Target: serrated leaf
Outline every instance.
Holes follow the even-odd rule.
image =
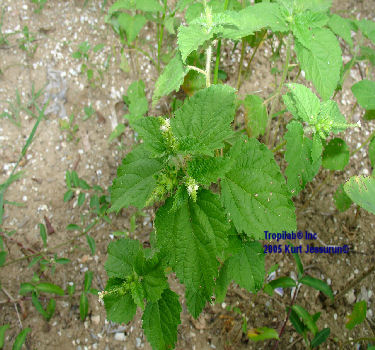
[[[117,11],[122,10],[138,10],[146,12],[154,12],[163,11],[163,8],[157,0],[120,0],[115,3],[111,6],[109,10],[109,14],[111,14]]]
[[[352,201],[347,195],[345,191],[344,190],[343,184],[340,184],[337,189],[334,195],[334,199],[335,203],[336,206],[339,211],[343,212],[350,208]]]
[[[216,183],[219,178],[222,178],[229,169],[231,165],[231,161],[229,158],[215,157],[202,156],[198,156],[189,161],[187,165],[187,174],[194,179],[200,184],[209,185],[212,183]]]
[[[351,199],[354,202],[366,210],[375,215],[375,178],[371,176],[370,177],[358,176],[354,176],[348,180],[344,185],[344,189],[347,194]]]
[[[103,299],[107,315],[107,319],[114,322],[119,323],[126,323],[130,322],[133,318],[136,312],[137,306],[134,302],[132,296],[130,292],[123,293],[115,292],[111,293],[110,291],[114,289],[122,286],[123,280],[116,278],[110,278],[107,283],[106,289],[104,289],[110,293],[104,295]]]
[[[159,156],[163,155],[167,150],[165,140],[160,129],[162,123],[160,119],[152,117],[143,117],[132,123],[132,127],[139,135],[143,140],[144,147],[154,155]]]
[[[336,88],[340,78],[340,71],[342,67],[342,54],[340,46],[336,37],[329,29],[316,28],[315,29],[311,29],[312,37],[308,47],[302,46],[304,45],[297,40],[295,44],[295,50],[302,69],[306,75],[306,79],[312,82],[322,98],[322,99],[326,100],[330,98]]]
[[[144,300],[145,296],[144,294],[144,290],[140,282],[138,281],[134,282],[131,282],[130,285],[130,290],[133,300],[137,306],[141,308],[143,311],[144,307]]]
[[[250,340],[254,341],[254,342],[267,340],[270,339],[279,339],[279,337],[278,332],[274,329],[273,329],[266,327],[260,327],[262,328],[251,329],[247,332],[247,336],[248,336]]]
[[[199,315],[206,301],[210,299],[214,284],[214,279],[217,275],[218,262],[216,258],[227,244],[227,232],[229,227],[219,200],[218,196],[206,190],[201,190],[198,194],[196,202],[189,198],[184,201],[176,211],[172,212],[173,198],[167,199],[166,204],[157,211],[155,223],[158,246],[170,252],[169,261],[179,280],[186,285],[187,305],[189,310],[195,318]]]
[[[164,69],[162,73],[158,78],[155,84],[155,88],[152,99],[153,101],[153,107],[161,97],[165,96],[174,91],[178,91],[184,80],[185,75],[188,73],[189,69],[185,67],[183,62],[181,58],[181,53],[177,52],[174,58],[170,60],[170,61]]]
[[[271,151],[264,145],[253,139],[242,138],[231,149],[229,154],[233,161],[231,169],[221,181],[222,193],[222,200],[225,207],[238,232],[244,231],[247,235],[256,239],[262,239],[264,236],[264,226],[272,232],[280,232],[283,230],[295,230],[296,226],[296,221],[294,205],[290,198],[290,194],[285,185],[285,180],[281,173],[279,168],[274,159]]]
[[[360,324],[365,320],[367,311],[367,305],[365,300],[363,300],[358,302],[354,305],[353,310],[351,314],[348,318],[348,320],[345,326],[347,329],[352,330],[355,326]]]
[[[313,348],[317,347],[327,340],[330,334],[330,328],[324,328],[324,329],[318,332],[312,340],[310,346]]]
[[[288,26],[285,21],[284,17],[280,11],[279,5],[274,3],[266,3],[262,2],[246,8],[238,12],[231,11],[232,19],[236,26],[237,27],[228,27],[223,30],[222,37],[234,40],[238,40],[246,36],[250,35],[263,28],[269,28],[275,32],[284,32],[288,31]]]
[[[367,110],[371,110],[375,109],[375,81],[365,80],[363,80],[353,85],[351,89],[353,93],[361,107],[362,107]]]
[[[6,325],[0,326],[0,349],[2,349],[4,345],[5,339],[5,333],[8,328],[9,330],[10,325],[8,324],[4,324]]]
[[[348,164],[350,155],[349,154],[349,149],[345,141],[340,138],[333,138],[328,144],[325,148],[323,153],[322,160],[322,164],[324,168],[332,170],[343,170],[346,166]]]
[[[304,121],[310,124],[310,125],[314,125],[314,119],[316,119],[320,111],[320,102],[318,98],[310,89],[305,86],[301,84],[288,84],[290,91],[282,97],[287,108],[297,120]]]
[[[204,7],[202,3],[197,2],[193,2],[187,9],[185,13],[185,19],[188,24],[189,24],[194,20],[199,17],[203,12],[204,14]]]
[[[141,248],[140,242],[136,240],[126,239],[119,239],[119,240],[112,242],[108,245],[108,258],[105,264],[105,268],[107,273],[110,278],[115,277],[124,279],[129,276],[133,274],[135,264],[142,264],[144,257],[143,252]]]
[[[163,293],[160,300],[156,302],[151,302],[147,303],[142,319],[143,322],[142,327],[143,328],[147,339],[155,350],[166,350],[173,349],[177,340],[177,327],[181,322],[180,317],[181,307],[179,300],[178,295],[167,288]]]
[[[154,176],[163,168],[162,162],[154,158],[150,158],[150,154],[146,150],[143,145],[140,145],[135,148],[124,159],[122,164],[117,171],[117,177],[114,181],[110,190],[111,196],[111,207],[109,211],[118,211],[131,205],[139,208],[143,208],[147,200],[150,196],[156,184],[156,180]]]
[[[245,111],[247,122],[247,126],[251,133],[251,137],[257,138],[259,135],[263,135],[267,126],[268,116],[266,107],[263,103],[263,99],[256,95],[247,95],[243,101],[243,105],[245,109]]]
[[[334,296],[332,291],[328,284],[321,280],[307,275],[299,279],[299,283],[309,286],[323,293],[333,301]]]
[[[288,180],[287,184],[294,197],[303,189],[308,182],[312,180],[319,170],[321,162],[321,157],[314,163],[311,156],[312,146],[312,142],[309,138],[305,137],[302,125],[299,122],[293,121],[287,125],[288,132],[284,136],[284,138],[287,142],[286,146],[285,159],[288,163],[288,165],[285,171]]]
[[[351,37],[352,25],[351,20],[342,17],[335,14],[333,14],[330,18],[328,24],[328,25],[333,32],[337,35],[344,39],[345,42],[352,48],[353,48],[353,41]]]
[[[314,336],[318,333],[318,329],[316,324],[309,313],[302,307],[298,305],[293,305],[292,308],[293,311],[301,318],[303,322],[309,329],[313,334]]]
[[[360,29],[365,37],[366,37],[371,40],[374,45],[375,43],[375,22],[370,20],[363,19],[361,20],[356,22],[356,24]]]
[[[24,328],[17,336],[13,344],[12,350],[21,350],[22,347],[25,342],[27,335],[31,332],[31,328]]]
[[[262,288],[265,271],[263,247],[260,243],[255,241],[242,244],[242,247],[232,256],[226,260],[220,271],[215,290],[218,300],[221,301],[224,299],[227,287],[232,280],[236,282],[240,287],[245,289],[252,293],[255,293]]]
[[[201,154],[212,155],[213,151],[224,146],[224,140],[233,134],[230,123],[233,121],[235,109],[235,92],[233,88],[225,85],[213,85],[208,88],[199,91],[192,97],[188,99],[180,109],[176,111],[175,118],[171,119],[171,129],[173,134],[179,143],[179,151],[191,154]]]
[[[313,162],[317,162],[321,156],[322,155],[323,147],[321,137],[317,134],[319,133],[314,133],[313,138],[311,154],[311,157]]]
[[[129,87],[127,91],[128,105],[129,112],[131,116],[142,116],[147,113],[148,109],[148,102],[145,93],[145,86],[144,81],[140,80],[138,81],[134,81]]]
[[[133,43],[146,23],[147,21],[145,17],[143,15],[137,14],[133,16],[127,13],[123,12],[118,17],[118,23],[121,29],[126,33],[126,37],[129,44]]]
[[[181,25],[178,30],[177,41],[179,49],[181,53],[182,60],[185,64],[187,58],[192,52],[196,50],[208,40],[212,38],[213,34],[213,31],[207,31],[204,27],[199,24],[192,24],[188,26]]]

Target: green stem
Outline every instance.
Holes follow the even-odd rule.
[[[157,67],[157,71],[160,72],[161,51],[161,49],[163,40],[164,30],[164,22],[167,10],[167,0],[164,0],[164,9],[162,17],[162,21],[160,30],[159,35],[158,46]]]
[[[219,64],[220,60],[221,44],[221,39],[218,40],[216,55],[216,60],[215,64],[214,77],[213,84],[217,84],[218,82],[218,78]]]
[[[286,144],[286,140],[284,140],[281,142],[276,146],[274,146],[276,147],[272,149],[272,152],[275,153],[280,149]]]
[[[350,153],[350,157],[352,156],[359,151],[364,147],[371,141],[374,136],[375,138],[375,131],[373,131],[370,135],[364,142],[364,143],[352,152]]]
[[[247,68],[245,74],[245,79],[247,79],[250,73],[250,70],[251,64],[254,58],[257,51],[261,45],[264,41],[264,39],[267,33],[267,31],[266,31],[262,39],[263,40],[260,40],[258,44],[255,48],[249,60]]]
[[[283,86],[287,78],[291,53],[291,40],[289,35],[286,39],[287,43],[286,52],[286,57],[283,69],[281,80],[277,89],[274,95],[272,96],[272,100],[271,107],[269,115],[272,116],[276,103],[277,99],[274,98],[280,95]],[[270,131],[271,118],[269,118],[265,137],[266,141],[267,145],[269,141]],[[270,98],[266,100],[266,101],[271,99],[271,98]]]
[[[216,59],[215,65],[214,76],[213,84],[217,84],[218,82],[218,75],[219,67],[221,52],[221,39],[219,39],[217,44]],[[224,7],[224,11],[226,11],[228,7],[229,1],[230,0],[225,0]]]
[[[245,52],[246,40],[244,39],[242,39],[241,53],[239,65],[238,72],[237,83],[236,87],[238,91],[239,90],[241,83],[241,79],[242,69],[244,57]]]
[[[212,48],[211,44],[207,49],[206,52],[206,87],[208,87],[211,85],[210,81],[210,77],[211,71],[210,73],[211,66]]]

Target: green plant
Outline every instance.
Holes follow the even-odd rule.
[[[31,328],[25,328],[18,334],[13,344],[12,350],[21,350],[21,349],[25,342],[28,334],[31,332]],[[6,330],[10,327],[7,323],[6,325],[0,326],[0,349],[2,349],[5,344],[5,334]]]
[[[79,129],[79,128],[78,124],[75,124],[74,121],[74,114],[71,114],[68,120],[64,119],[60,119],[59,121],[61,130],[66,132],[67,136],[67,141],[73,141],[76,143],[78,143],[80,138],[76,138],[76,135]]]
[[[359,31],[374,42],[372,21],[346,19],[329,13],[330,1],[291,1],[261,2],[248,6],[244,1],[201,1],[179,1],[177,8],[189,7],[185,14],[186,24],[179,27],[177,37],[178,50],[157,80],[153,96],[153,107],[164,96],[179,90],[189,72],[194,71],[204,77],[204,84],[197,84],[196,92],[168,117],[144,117],[146,110],[129,119],[131,127],[142,140],[124,159],[111,188],[111,211],[117,212],[130,206],[140,209],[158,203],[153,232],[150,237],[151,248],[143,248],[137,240],[122,238],[110,244],[105,267],[109,278],[106,289],[98,295],[104,302],[108,319],[118,323],[130,322],[139,306],[143,311],[143,329],[154,350],[173,348],[176,342],[181,309],[177,295],[168,287],[166,274],[173,271],[185,288],[186,307],[194,318],[198,317],[207,302],[224,300],[227,288],[232,280],[253,294],[262,288],[265,274],[264,262],[265,256],[260,240],[264,239],[264,232],[291,232],[297,228],[293,197],[297,196],[316,175],[322,166],[331,171],[344,170],[352,154],[343,139],[331,137],[357,125],[347,121],[334,99],[347,75],[359,58],[352,44],[351,31]],[[280,75],[274,91],[265,99],[257,95],[248,95],[241,101],[230,86],[217,84],[222,40],[241,41],[242,45],[237,85],[240,89],[246,44],[252,45],[254,51],[249,63],[263,41],[278,38],[279,44],[273,51],[274,59],[280,57],[281,47],[286,48],[282,70],[274,69],[275,76]],[[253,339],[279,339],[289,318],[309,349],[317,347],[329,337],[330,328],[319,329],[317,324],[320,314],[311,315],[295,302],[300,284],[313,287],[333,299],[333,293],[326,283],[304,273],[300,259],[295,257],[299,274],[297,282],[286,276],[267,284],[269,293],[278,287],[293,287],[295,292],[282,331],[278,333],[266,327],[258,328]],[[374,203],[371,178],[357,191],[344,190],[359,204],[372,211]],[[116,13],[113,26],[127,35],[128,43],[134,41],[145,21],[139,17],[133,17],[142,24],[121,29]],[[343,68],[341,48],[337,36],[342,37],[348,44],[354,57],[350,64]],[[118,1],[109,12],[114,15],[117,10],[141,10],[141,2]],[[241,103],[245,109],[245,120],[235,132],[231,124],[237,126],[236,111]],[[283,154],[287,165],[283,175],[274,158],[274,153]],[[298,81],[302,70],[307,80],[312,82],[319,96]],[[365,95],[358,99],[373,111],[372,98]],[[213,43],[217,42],[215,70],[212,77]],[[205,64],[190,58],[204,51]],[[288,131],[283,135],[279,135],[280,124]],[[361,87],[366,92],[372,89],[372,84]],[[357,198],[364,191],[367,197]],[[120,13],[126,19],[131,15]]]
[[[27,53],[27,56],[31,57],[34,55],[38,45],[33,43],[37,40],[35,34],[31,33],[28,28],[29,27],[25,25],[22,30],[21,32],[24,36],[18,40],[18,44],[19,48]]]
[[[35,8],[34,13],[41,13],[44,7],[47,2],[47,0],[31,0],[31,4],[32,3],[36,5],[36,10]]]
[[[103,72],[108,68],[109,64],[110,56],[108,56],[106,61],[102,64],[94,63],[93,54],[97,53],[103,50],[105,44],[98,44],[93,47],[86,41],[83,41],[78,47],[76,51],[72,53],[72,57],[80,60],[84,62],[81,65],[81,74],[86,74],[87,80],[91,87],[96,87],[103,79]]]

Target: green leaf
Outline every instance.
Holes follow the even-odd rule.
[[[323,281],[319,279],[306,275],[299,279],[299,283],[309,286],[323,293],[333,301],[334,298],[333,293],[331,289],[328,284],[327,284]]]
[[[78,196],[78,198],[77,202],[78,206],[82,206],[85,200],[85,194],[84,192],[80,192]]]
[[[352,201],[348,196],[344,190],[344,188],[343,184],[340,184],[337,188],[336,193],[335,191],[334,198],[335,204],[337,208],[340,212],[343,212],[350,208]]]
[[[170,60],[170,61],[164,69],[162,73],[158,78],[155,84],[155,88],[152,99],[153,101],[153,106],[155,106],[158,100],[163,96],[167,95],[173,91],[178,91],[183,83],[185,75],[188,73],[189,69],[184,66],[181,55],[178,51],[174,58]]]
[[[257,138],[259,135],[263,135],[265,131],[268,119],[267,109],[263,102],[262,98],[256,95],[247,95],[243,101],[243,104],[245,109],[245,113],[247,120],[247,126],[251,133],[251,137]]]
[[[39,224],[40,234],[41,237],[43,242],[44,247],[47,247],[47,236],[46,229],[44,224]]]
[[[133,116],[142,116],[147,113],[148,109],[148,102],[145,93],[145,86],[144,81],[140,80],[138,81],[134,81],[129,87],[127,91],[129,113]]]
[[[218,179],[223,177],[230,168],[231,164],[231,160],[228,158],[203,156],[193,157],[193,159],[187,163],[187,174],[194,179],[200,184],[209,185],[212,183],[216,183]]]
[[[361,107],[362,107],[367,110],[371,110],[375,109],[375,81],[365,80],[361,80],[361,81],[353,85],[351,89],[353,93]]]
[[[375,110],[367,110],[364,115],[363,118],[365,120],[374,120],[375,118]]]
[[[108,139],[110,141],[108,142],[112,142],[115,139],[123,134],[126,128],[124,124],[118,124],[114,130],[113,130]]]
[[[350,155],[349,153],[349,149],[345,141],[340,138],[333,138],[328,144],[325,148],[323,153],[322,160],[322,164],[324,168],[332,170],[343,170],[346,166],[348,164]]]
[[[119,240],[112,242],[108,245],[108,258],[105,264],[105,268],[107,273],[109,277],[118,277],[124,279],[129,276],[133,274],[134,266],[135,262],[142,262],[143,258],[143,252],[141,248],[140,242],[136,240],[126,239],[119,239]]]
[[[229,155],[233,160],[233,164],[230,170],[221,181],[222,193],[222,200],[225,207],[238,232],[244,231],[248,236],[257,239],[262,239],[264,236],[264,226],[272,232],[280,232],[283,230],[295,230],[296,224],[295,208],[290,198],[290,194],[285,185],[285,181],[275,160],[271,151],[264,145],[253,139],[243,138],[236,142],[230,151]]]
[[[273,329],[266,327],[260,327],[262,328],[250,329],[247,333],[249,339],[255,342],[260,341],[262,341],[270,339],[279,339],[279,337],[278,332],[274,329]]]
[[[178,30],[177,41],[179,49],[181,53],[182,61],[185,63],[188,56],[206,41],[211,39],[214,33],[211,31],[207,32],[205,28],[199,24],[192,24],[188,26],[181,25]]]
[[[166,289],[163,293],[159,301],[147,303],[142,319],[143,323],[142,327],[147,339],[151,344],[153,349],[164,350],[173,349],[177,340],[177,327],[181,322],[180,318],[181,308],[178,295],[169,289]]]
[[[364,46],[360,46],[361,51],[360,52],[361,56],[357,59],[362,60],[368,60],[374,67],[375,65],[375,50],[369,47]]]
[[[375,177],[353,176],[344,185],[344,189],[347,194],[351,199],[354,202],[366,210],[375,215]]]
[[[356,22],[356,24],[360,29],[365,37],[366,37],[371,40],[374,45],[375,43],[375,22],[370,20],[363,19],[361,20]]]
[[[37,290],[40,292],[53,294],[60,295],[64,295],[64,290],[60,287],[54,284],[47,282],[42,282],[35,286],[36,290]]]
[[[17,336],[13,344],[12,350],[21,350],[22,346],[24,343],[28,334],[29,333],[31,332],[31,328],[24,328]]]
[[[4,265],[6,260],[7,252],[5,251],[1,251],[0,254],[0,267]]]
[[[86,236],[87,242],[91,251],[92,255],[95,255],[96,247],[95,241],[93,237],[87,234]]]
[[[109,10],[109,14],[112,14],[117,11],[122,10],[138,10],[146,12],[154,12],[163,11],[163,7],[161,6],[157,0],[120,0],[115,3],[111,6]]]
[[[295,280],[289,277],[280,277],[280,278],[270,281],[269,284],[273,289],[280,288],[289,288],[296,287],[296,283]]]
[[[344,39],[345,42],[352,48],[353,48],[353,41],[351,37],[352,25],[351,20],[342,17],[335,14],[333,14],[330,19],[328,23],[328,25],[333,32],[337,35]]]
[[[91,271],[87,271],[85,272],[84,281],[84,292],[88,292],[91,287],[93,276],[93,272]]]
[[[227,243],[227,233],[229,226],[220,203],[218,196],[206,190],[201,190],[198,194],[196,203],[191,199],[185,199],[177,210],[172,212],[173,198],[168,198],[164,206],[157,211],[155,222],[157,242],[160,248],[170,252],[169,263],[182,283],[186,285],[186,296],[188,309],[195,318],[199,315],[205,304],[211,297],[214,285],[214,279],[217,275],[218,264],[217,257]]]
[[[118,212],[121,208],[126,208],[131,205],[139,208],[143,208],[146,202],[156,185],[155,175],[162,169],[163,165],[159,160],[151,158],[149,154],[145,149],[143,145],[139,145],[132,150],[124,159],[122,164],[117,171],[117,177],[114,181],[110,190],[111,196],[111,201],[112,205],[109,211],[114,211]]]
[[[79,308],[81,321],[84,321],[86,318],[88,313],[88,309],[89,305],[88,298],[85,292],[82,292],[80,298],[80,303]]]
[[[327,340],[330,334],[330,328],[324,328],[324,329],[318,332],[312,340],[310,344],[311,347],[313,348],[317,347]]]
[[[319,170],[321,162],[321,157],[314,163],[312,159],[312,141],[308,138],[304,136],[304,131],[302,126],[299,122],[293,121],[286,126],[288,130],[284,136],[284,138],[287,142],[286,147],[285,160],[289,163],[285,171],[288,181],[288,186],[293,196],[298,195],[308,182],[312,180]]]
[[[69,190],[65,192],[63,200],[65,201],[63,202],[67,202],[70,201],[73,196],[74,192],[71,190]]]
[[[375,136],[371,141],[369,145],[368,151],[369,155],[370,162],[372,167],[375,168]]]
[[[81,231],[81,227],[79,225],[73,224],[68,224],[66,228],[66,230],[73,231]]]
[[[54,314],[56,307],[56,302],[54,298],[50,299],[48,304],[46,308],[46,313],[47,317],[46,318],[48,322],[52,317]]]
[[[195,19],[201,16],[204,12],[204,8],[203,4],[198,2],[194,2],[188,7],[185,13],[185,19],[188,24],[189,24]]]
[[[199,91],[192,97],[188,99],[180,109],[176,111],[175,116],[170,122],[172,132],[179,143],[179,147],[180,151],[192,154],[203,154],[212,155],[213,151],[224,146],[224,140],[232,135],[231,122],[233,121],[235,109],[235,93],[234,89],[226,85],[213,85],[210,87]]]
[[[238,40],[249,35],[250,35],[263,28],[269,28],[275,32],[284,32],[288,31],[288,26],[285,21],[284,17],[281,12],[278,4],[261,2],[237,12],[231,12],[231,17],[236,26],[229,26],[223,30],[222,36],[229,39]]]
[[[143,117],[131,123],[132,128],[136,131],[143,140],[144,147],[155,156],[161,156],[167,151],[166,142],[160,129],[163,124],[162,118],[148,117]]]
[[[132,296],[130,292],[125,292],[121,291],[117,292],[110,292],[112,290],[117,288],[121,288],[124,281],[116,278],[112,278],[107,281],[106,291],[109,291],[109,294],[105,295],[103,298],[107,315],[107,319],[114,322],[119,323],[126,323],[130,322],[133,318],[136,312],[137,306],[134,302]]]
[[[233,280],[242,288],[244,288],[250,292],[255,293],[262,288],[265,271],[263,247],[260,243],[255,241],[256,242],[250,242],[243,244],[240,250],[236,252],[233,256],[226,260],[219,274],[217,287],[220,287],[216,290],[219,300],[224,300],[225,295],[228,284]]]
[[[130,291],[135,304],[143,310],[144,308],[144,300],[145,296],[144,294],[144,290],[141,284],[137,281],[135,282],[131,282],[130,285]]]
[[[125,31],[128,43],[129,44],[133,43],[146,23],[147,21],[145,17],[143,15],[137,14],[133,16],[127,13],[123,12],[118,17],[118,23],[123,31]]]
[[[5,340],[5,333],[8,328],[9,330],[10,325],[8,324],[4,324],[6,325],[0,326],[0,348],[1,350],[4,346]]]
[[[323,147],[322,141],[321,138],[318,133],[314,133],[313,138],[312,148],[311,152],[311,156],[313,163],[317,162],[321,156],[322,155]]]
[[[365,299],[361,301],[356,303],[353,308],[353,312],[351,314],[348,318],[348,320],[345,326],[347,329],[352,330],[355,326],[360,324],[365,320],[367,311],[367,305]]]
[[[316,324],[309,313],[302,307],[298,305],[293,305],[292,308],[293,311],[301,318],[303,322],[309,329],[313,334],[314,336],[318,333],[318,329]]]
[[[287,108],[297,120],[306,122],[310,125],[314,125],[317,117],[320,111],[320,103],[319,99],[310,89],[305,86],[301,84],[289,84],[287,85],[290,90],[287,94],[282,97]]]
[[[296,312],[292,309],[291,311],[289,306],[288,308],[287,306],[287,311],[288,313],[290,309],[290,314],[289,319],[295,329],[299,334],[304,335],[306,327],[305,326],[301,321],[299,317]]]
[[[30,283],[21,283],[20,288],[19,294],[21,295],[25,295],[30,292],[34,291],[35,289],[34,285],[33,285]]]
[[[38,312],[46,319],[48,318],[48,314],[47,313],[44,309],[35,292],[33,292],[32,295],[32,303]]]
[[[306,74],[306,79],[312,82],[323,99],[326,100],[330,98],[336,88],[340,78],[340,71],[342,67],[342,54],[340,46],[336,37],[329,29],[314,28],[316,29],[311,29],[312,37],[308,47],[303,46],[299,41],[296,41],[295,46],[295,50],[302,69]]]

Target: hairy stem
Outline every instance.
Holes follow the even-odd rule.
[[[212,47],[211,45],[207,48],[206,53],[206,87],[209,87],[211,84],[210,80],[210,76],[211,72],[210,73],[211,63],[212,51]]]
[[[160,72],[160,71],[161,51],[163,39],[164,31],[165,25],[164,27],[164,22],[167,10],[167,0],[164,0],[164,10],[162,16],[162,21],[159,33],[158,40],[158,44],[157,63],[157,71]]]
[[[221,39],[219,39],[217,45],[216,57],[214,73],[213,84],[217,84],[218,82],[218,78],[219,64],[220,60],[221,44]]]
[[[239,65],[238,72],[237,83],[236,87],[238,91],[239,90],[241,83],[241,78],[243,62],[244,58],[246,42],[245,39],[242,39],[241,52],[240,60]]]

